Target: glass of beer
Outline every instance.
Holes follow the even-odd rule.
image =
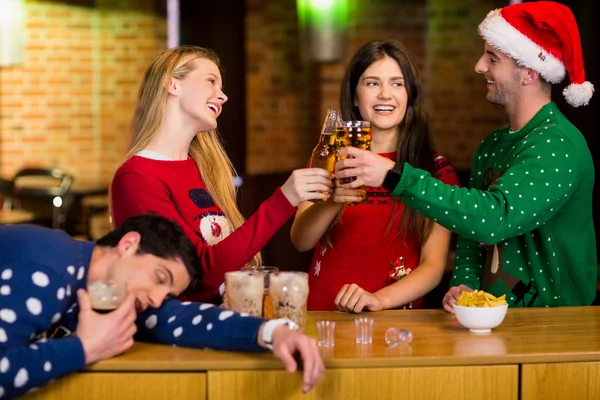
[[[321,168],[333,174],[335,166],[337,149],[337,139],[336,135],[337,129],[337,125],[342,122],[341,113],[340,111],[334,108],[330,108],[327,112],[326,118],[321,131],[319,142],[313,150],[309,166],[311,168]],[[312,199],[312,203],[326,203],[329,199]],[[328,192],[320,192],[323,193],[330,193]]]
[[[118,308],[125,299],[127,292],[126,283],[118,283],[113,280],[100,280],[88,283],[87,288],[93,310],[99,313],[108,313]]]
[[[234,311],[241,313],[246,313],[253,316],[261,317],[263,312],[264,278],[264,273],[253,270],[242,270],[225,273],[225,289],[229,308]]]
[[[350,146],[366,150],[370,150],[372,135],[370,122],[366,121],[343,121],[337,125],[336,133],[337,147],[338,151],[345,147]],[[356,180],[356,177],[339,178],[339,184],[346,184]],[[364,190],[365,194],[362,201],[357,203],[349,203],[352,204],[363,204],[367,199],[365,185],[355,189],[360,190]],[[338,157],[338,161],[343,159],[346,157]]]
[[[252,266],[247,267],[243,267],[242,270],[247,271],[254,271],[264,274],[264,283],[263,306],[263,312],[262,316],[265,318],[272,319],[273,317],[273,308],[272,299],[269,292],[270,276],[271,273],[279,272],[278,268],[270,266],[262,266],[258,267]]]
[[[273,318],[287,318],[293,321],[304,331],[306,323],[306,315],[307,299],[309,291],[308,282],[308,274],[304,272],[278,272],[270,274],[269,291],[272,298],[273,310]]]

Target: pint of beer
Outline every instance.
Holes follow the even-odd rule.
[[[337,138],[337,145],[338,151],[346,146],[350,146],[366,150],[370,150],[371,140],[372,140],[371,125],[369,121],[344,121],[338,125],[336,134]],[[356,180],[356,177],[339,178],[339,184],[346,184]],[[354,205],[363,203],[367,200],[365,187],[364,185],[356,189],[365,190],[365,195],[362,201],[357,203],[351,203]],[[343,158],[338,158],[339,161],[345,158]]]
[[[336,143],[336,128],[338,124],[342,122],[340,111],[334,108],[330,108],[327,112],[326,118],[323,125],[320,137],[319,142],[314,148],[311,156],[310,165],[311,168],[321,168],[333,173],[335,166],[337,150]],[[327,201],[327,199],[313,199],[312,202],[317,203],[323,203]]]
[[[225,273],[225,287],[228,304],[231,310],[241,313],[246,313],[253,316],[261,317],[263,310],[264,280],[264,273],[250,270],[243,270]]]
[[[293,321],[304,331],[306,323],[306,317],[307,299],[309,291],[308,282],[308,274],[304,272],[279,272],[270,274],[269,290],[272,297],[273,313],[273,318],[287,318]]]
[[[272,300],[271,296],[269,292],[270,280],[270,274],[280,271],[278,268],[270,266],[262,266],[258,267],[254,266],[248,266],[241,269],[244,271],[254,271],[264,274],[264,283],[263,306],[263,311],[262,315],[264,318],[271,319],[273,318],[273,309]]]

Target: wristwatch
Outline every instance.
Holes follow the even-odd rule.
[[[403,164],[396,163],[392,169],[388,170],[383,182],[382,186],[388,191],[393,192],[400,180],[402,175],[403,168]]]
[[[262,338],[266,348],[272,351],[273,347],[273,343],[272,339],[273,333],[277,327],[285,326],[293,330],[297,330],[299,329],[298,325],[294,322],[288,319],[282,318],[284,319],[273,319],[266,322],[263,327],[262,332]]]

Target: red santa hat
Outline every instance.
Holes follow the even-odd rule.
[[[490,45],[514,59],[521,65],[537,71],[544,79],[553,84],[560,83],[567,72],[571,83],[563,90],[563,94],[570,105],[576,107],[588,104],[594,92],[594,87],[590,82],[586,81],[579,33],[577,25],[573,15],[569,8],[558,3],[547,1],[540,1],[512,5],[491,11],[479,26],[479,33]]]

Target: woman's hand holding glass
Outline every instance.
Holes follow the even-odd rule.
[[[348,204],[351,203],[358,203],[362,201],[366,196],[366,191],[364,188],[352,189],[343,188],[336,178],[336,186],[334,190],[333,195],[332,201],[336,203]]]
[[[304,201],[315,199],[325,199],[329,198],[332,185],[332,177],[331,173],[321,168],[304,168],[293,171],[290,177],[280,188],[290,203],[296,207]]]

